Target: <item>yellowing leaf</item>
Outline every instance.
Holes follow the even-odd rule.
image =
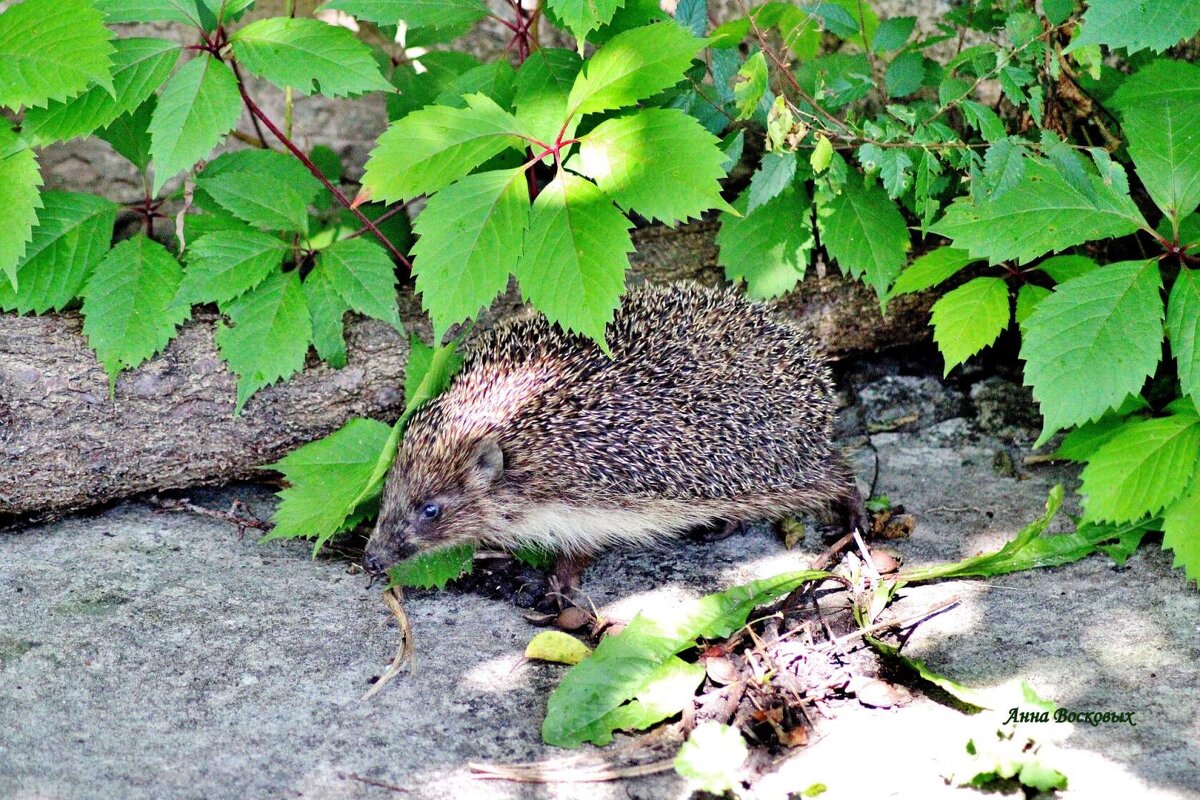
[[[561,631],[548,630],[539,633],[530,641],[525,650],[524,654],[526,658],[570,665],[578,664],[591,654],[592,650],[577,638]]]

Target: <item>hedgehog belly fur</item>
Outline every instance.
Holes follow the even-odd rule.
[[[640,504],[641,508],[619,508],[612,506],[583,506],[564,503],[547,503],[538,506],[512,520],[510,525],[488,537],[489,541],[501,546],[534,546],[548,551],[570,555],[592,555],[612,546],[625,545],[652,545],[690,529],[712,522],[716,516],[701,509],[686,509],[682,503],[650,501]]]

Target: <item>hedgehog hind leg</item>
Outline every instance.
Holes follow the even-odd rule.
[[[833,501],[833,507],[839,523],[843,525],[846,532],[857,531],[866,537],[871,528],[871,518],[865,504],[865,500],[859,488],[854,472],[845,456],[839,454],[832,457],[832,474],[836,476],[837,488]]]
[[[586,555],[562,553],[557,558],[548,581],[549,585],[549,595],[560,609],[575,605],[574,598],[581,586],[584,571],[594,560],[593,555]]]

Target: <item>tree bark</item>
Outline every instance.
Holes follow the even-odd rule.
[[[327,434],[357,415],[393,421],[403,408],[402,384],[408,351],[406,338],[382,322],[352,317],[347,321],[348,363],[341,371],[312,360],[300,375],[255,394],[240,416],[233,416],[236,380],[222,364],[214,342],[215,314],[197,314],[163,352],[139,368],[120,374],[111,398],[107,376],[83,338],[81,316],[72,312],[38,317],[0,314],[0,525],[48,518],[147,491],[221,483],[264,475],[260,468],[302,444]],[[854,281],[818,276],[813,268],[797,292],[776,303],[782,313],[812,332],[834,358],[922,340],[927,336],[929,297],[920,296],[893,301],[884,320],[873,292]],[[701,223],[674,230],[651,228],[635,232],[634,274],[653,282],[688,279],[711,285],[724,279],[715,257],[714,226]],[[429,328],[411,291],[399,296],[405,329],[429,338]],[[514,289],[495,303],[480,324],[489,324],[521,306]]]

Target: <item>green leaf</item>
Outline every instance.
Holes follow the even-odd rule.
[[[576,637],[562,631],[554,630],[547,630],[536,634],[526,647],[524,653],[526,659],[547,661],[574,666],[591,654],[592,650]]]
[[[113,58],[112,84],[115,96],[104,86],[92,85],[87,91],[66,101],[51,101],[46,108],[31,108],[25,114],[21,132],[37,144],[47,144],[80,136],[107,125],[123,114],[134,111],[168,78],[178,60],[181,51],[178,43],[157,38],[126,38],[116,40]]]
[[[490,98],[503,108],[507,108],[511,106],[515,88],[515,70],[507,62],[502,60],[487,63],[471,69],[456,77],[446,89],[435,99],[438,104],[462,108],[466,106],[464,95],[482,94]]]
[[[277,494],[281,500],[272,518],[274,526],[263,540],[302,537],[316,537],[316,550],[340,529],[355,507],[354,501],[372,473],[375,463],[389,435],[390,426],[372,419],[352,419],[331,435],[299,447],[278,462],[264,467],[282,472],[289,486]]]
[[[151,95],[135,111],[121,115],[107,126],[96,131],[96,136],[109,143],[116,152],[131,162],[140,172],[145,172],[151,160],[150,151],[151,140],[148,129],[157,105],[157,95]]]
[[[183,271],[174,257],[160,244],[140,234],[116,245],[96,266],[82,291],[84,324],[83,331],[109,376],[111,385],[123,369],[136,367],[163,349],[174,335],[176,329],[188,316],[187,308],[173,303]]]
[[[386,101],[389,120],[396,120],[414,111],[431,104],[463,74],[479,66],[480,61],[470,54],[451,51],[431,51],[397,67],[392,74],[392,81],[399,92],[387,94]]]
[[[282,176],[273,173],[247,170],[229,170],[213,175],[206,169],[196,178],[196,186],[207,194],[222,207],[243,221],[263,230],[278,230],[302,233],[307,233],[309,220],[308,208],[316,192],[307,195],[299,191]]]
[[[38,214],[37,224],[32,231],[32,238],[17,266],[17,289],[13,289],[7,281],[0,280],[0,307],[23,314],[30,312],[41,314],[50,309],[60,310],[76,298],[93,269],[109,250],[118,206],[110,201],[95,195],[60,192],[47,192],[42,195],[43,207]]]
[[[901,49],[910,37],[915,27],[917,17],[907,16],[892,17],[881,22],[875,33],[872,42],[872,50],[879,52]]]
[[[203,54],[184,65],[167,83],[161,93],[149,127],[155,170],[152,193],[157,194],[166,181],[208,155],[229,131],[235,127],[241,114],[241,100],[234,74],[228,66],[207,54]]]
[[[398,330],[402,330],[398,307],[396,270],[389,254],[378,244],[363,237],[339,241],[320,251],[317,256],[317,267],[326,271],[331,284],[349,307],[362,314],[388,323]]]
[[[588,34],[611,21],[618,8],[624,4],[624,0],[547,0],[547,8],[551,10],[576,39],[578,49],[582,50],[584,41]]]
[[[473,24],[488,14],[488,7],[480,0],[332,0],[321,6],[319,10],[340,10],[360,19],[385,25],[393,25],[402,20],[411,28],[434,27],[447,27]]]
[[[1197,470],[1188,489],[1169,505],[1163,517],[1162,525],[1163,537],[1162,547],[1174,551],[1173,568],[1183,568],[1187,580],[1196,581],[1200,586],[1200,470]]]
[[[907,97],[921,88],[926,76],[925,59],[919,52],[906,52],[898,55],[888,66],[884,75],[888,96],[894,98]]]
[[[345,367],[347,360],[346,343],[344,337],[344,314],[350,308],[333,286],[326,270],[317,268],[306,277],[302,285],[303,295],[309,310],[313,334],[313,343],[319,357],[338,369]]]
[[[721,226],[716,236],[718,263],[724,267],[726,278],[732,282],[745,280],[747,296],[768,300],[791,291],[804,276],[814,244],[811,216],[812,202],[803,187],[793,184],[751,213],[747,213],[748,189],[735,201],[734,207],[741,216],[726,212],[721,215]]]
[[[945,360],[944,375],[948,375],[952,369],[994,342],[1010,322],[1010,310],[1007,283],[1001,278],[980,276],[947,293],[934,304],[931,310],[931,324],[934,329],[934,338]]]
[[[1048,275],[1057,283],[1062,283],[1085,274],[1089,273],[1098,268],[1096,262],[1086,256],[1076,255],[1062,255],[1048,258],[1040,262],[1036,268]]]
[[[1112,100],[1122,111],[1123,129],[1136,170],[1152,200],[1176,224],[1200,205],[1200,67],[1180,61],[1160,60],[1151,63],[1126,80]],[[1161,87],[1188,87],[1191,91],[1160,92]]]
[[[725,176],[722,164],[725,158],[719,147],[719,140],[707,131],[693,118],[676,109],[647,109],[604,121],[583,137],[579,153],[579,165],[583,174],[594,179],[602,191],[625,208],[672,225],[714,207],[728,208],[721,197],[719,180]]]
[[[810,156],[809,162],[812,169],[815,174],[821,174],[828,168],[832,160],[833,152],[833,148],[831,142],[823,134],[819,134],[816,139],[816,143]]]
[[[218,325],[215,341],[229,367],[238,377],[238,395],[234,413],[239,415],[247,400],[258,390],[302,369],[312,335],[311,320],[301,289],[297,271],[275,272],[252,290],[220,307],[233,323],[233,327]]]
[[[379,90],[390,91],[394,88],[381,74],[370,49],[345,28],[325,23],[315,19],[274,17],[255,21],[238,30],[230,39],[236,59],[248,70],[282,88],[291,87],[303,96],[315,90],[326,96],[337,97]]]
[[[614,711],[618,714],[626,702],[636,697],[677,653],[693,645],[698,638],[723,638],[742,625],[754,608],[786,593],[807,582],[824,579],[829,573],[814,570],[788,573],[766,580],[756,581],[684,603],[658,607],[639,613],[621,633],[603,638],[592,656],[567,672],[559,686],[550,696],[541,734],[545,743],[574,749],[587,741],[602,745],[612,740]]]
[[[749,189],[746,213],[750,213],[777,196],[790,185],[796,174],[797,159],[795,152],[785,152],[764,153],[758,170],[752,176]]]
[[[1088,461],[1097,450],[1113,438],[1132,420],[1115,412],[1110,412],[1097,421],[1084,423],[1065,436],[1059,447],[1053,454],[1056,459],[1063,459],[1082,463]]]
[[[1026,152],[1021,139],[1009,137],[995,142],[986,152],[984,157],[983,186],[989,200],[995,200],[1020,184],[1025,173],[1026,159]]]
[[[1148,47],[1159,53],[1180,41],[1192,38],[1200,28],[1200,6],[1192,0],[1154,0],[1150,2],[1129,2],[1125,0],[1091,0],[1082,19],[1082,29],[1065,50],[1067,52],[1090,45],[1106,45],[1110,48],[1125,48],[1130,55]]]
[[[379,139],[366,164],[362,190],[373,199],[385,202],[407,201],[422,194],[430,194],[448,185],[507,148],[524,148],[522,128],[517,120],[484,95],[466,96],[467,109],[432,106],[416,111],[391,124]]]
[[[864,183],[857,174],[852,174],[844,184],[841,193],[826,199],[821,208],[820,221],[822,240],[830,255],[844,272],[874,287],[879,298],[885,297],[889,286],[895,281],[905,263],[910,241],[907,225],[895,204],[878,185]]]
[[[1169,296],[1166,324],[1182,393],[1190,397],[1200,409],[1200,271],[1182,267]]]
[[[568,99],[568,116],[580,115],[625,107],[670,87],[681,80],[693,57],[705,43],[673,21],[665,21],[647,27],[637,28],[618,34],[601,47],[586,63],[575,81]]]
[[[389,569],[389,587],[398,586],[426,589],[444,589],[447,583],[472,570],[474,549],[470,544],[429,551],[407,559]]]
[[[192,26],[201,26],[196,0],[93,0],[93,5],[102,12],[107,22],[116,23],[175,22]]]
[[[1157,513],[1182,494],[1189,484],[1200,450],[1200,419],[1193,413],[1129,422],[1110,440],[1093,453],[1081,474],[1084,518],[1092,521],[1131,522]]]
[[[1014,318],[1018,325],[1022,327],[1040,302],[1050,295],[1051,290],[1031,284],[1023,284],[1018,291],[1014,309]]]
[[[605,328],[612,318],[624,288],[628,257],[633,248],[629,232],[631,224],[596,186],[564,170],[542,190],[534,202],[521,256],[517,263],[516,272],[523,296],[551,321],[559,324],[564,330],[577,332],[593,339],[605,350]]]
[[[742,767],[750,754],[739,730],[712,720],[699,723],[681,747],[674,761],[674,766],[677,773],[693,782],[702,791],[721,796],[739,784]]]
[[[1114,263],[1057,286],[1054,292],[1037,306],[1025,325],[1020,357],[1026,362],[1025,383],[1031,386],[1045,419],[1039,446],[1061,428],[1096,419],[1131,395],[1139,392],[1146,378],[1153,374],[1161,357],[1163,308],[1159,270],[1155,261]]]
[[[944,246],[928,252],[914,260],[910,266],[902,272],[888,294],[889,298],[925,290],[941,284],[974,260],[965,250]]]
[[[6,280],[16,288],[18,266],[24,254],[42,203],[38,189],[42,184],[35,153],[17,137],[6,124],[0,121],[0,281]]]
[[[963,100],[960,106],[966,120],[978,130],[985,141],[993,143],[1005,138],[1007,134],[1003,123],[995,112],[989,107],[975,101]]]
[[[178,291],[178,300],[189,305],[208,302],[227,303],[256,287],[278,268],[291,246],[275,236],[244,228],[233,230],[212,232],[198,238],[189,246],[186,256],[187,267]]]
[[[975,258],[987,258],[993,264],[1010,259],[1026,263],[1048,252],[1057,251],[1092,240],[1125,235],[1148,226],[1128,194],[1120,193],[1097,176],[1088,176],[1093,190],[1090,196],[1075,188],[1048,163],[1027,158],[1025,175],[1019,183],[1000,197],[975,203],[969,196],[959,197],[950,205],[942,219],[931,227],[932,232],[952,239],[954,246],[967,249]]]
[[[765,57],[761,51],[757,51],[747,58],[745,62],[737,71],[733,93],[739,120],[747,119],[753,115],[767,90],[768,82],[768,71]],[[814,167],[814,171],[821,172]]]
[[[530,217],[528,188],[524,169],[487,172],[466,176],[431,197],[414,225],[420,237],[413,249],[416,290],[422,295],[422,303],[434,325],[435,338],[440,340],[451,325],[467,319],[473,319],[507,287],[510,275],[515,270]]]
[[[582,67],[582,60],[574,51],[558,48],[541,48],[533,52],[523,63],[517,72],[513,102],[516,118],[534,137],[543,142],[553,142],[567,118],[567,102],[572,87]],[[573,127],[567,127],[564,138],[573,136]]]
[[[77,94],[94,82],[112,95],[114,88],[110,72],[113,34],[105,25],[102,14],[87,0],[26,0],[0,13],[0,105],[16,110],[24,106],[45,106],[48,101],[60,101]]]

